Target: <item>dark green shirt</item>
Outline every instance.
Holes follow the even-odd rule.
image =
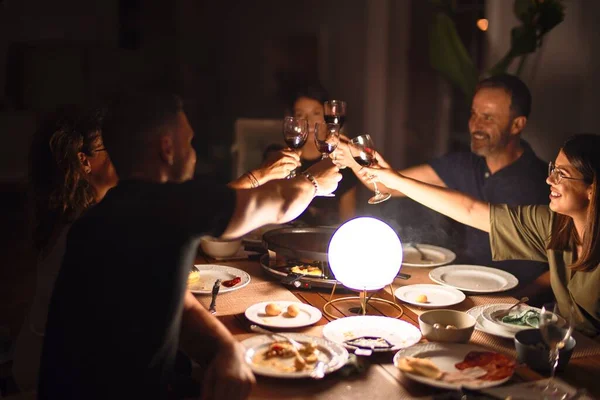
[[[589,336],[595,336],[598,340],[600,331],[600,267],[588,272],[570,270],[568,266],[574,262],[574,251],[566,251],[550,250],[546,248],[550,238],[552,223],[555,213],[550,210],[548,206],[539,205],[510,207],[506,205],[491,205],[490,220],[491,225],[490,240],[493,260],[517,259],[541,261],[547,261],[550,269],[552,290],[559,305],[562,314],[569,313],[568,302],[570,298],[577,306],[576,329]]]

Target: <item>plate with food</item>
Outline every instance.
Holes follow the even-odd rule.
[[[492,304],[484,308],[481,313],[483,326],[493,325],[508,332],[516,333],[521,330],[530,329],[538,329],[541,313],[541,309],[522,304],[514,308],[506,315],[505,311],[515,304]]]
[[[429,272],[429,276],[431,280],[439,284],[451,287],[463,291],[474,293],[492,293],[505,291],[513,288],[518,285],[518,279],[513,275],[505,271],[498,269],[489,267],[474,265],[449,265],[436,268]]]
[[[271,336],[265,335],[256,335],[241,342],[246,347],[245,359],[255,374],[279,378],[309,378],[321,360],[324,364],[325,375],[337,370],[347,363],[348,353],[343,346],[332,342],[323,338],[310,336],[297,333],[285,333],[286,336],[298,342],[303,346],[299,349],[295,349],[288,341],[273,340]]]
[[[481,389],[501,385],[512,377],[517,363],[514,359],[506,355],[488,350],[480,346],[470,344],[442,343],[431,342],[417,345],[410,348],[400,350],[394,357],[393,361],[395,366],[408,378],[430,386],[444,389],[457,390],[463,387],[474,389]]]
[[[312,306],[300,302],[290,301],[272,301],[258,303],[246,308],[245,315],[250,321],[263,326],[281,328],[293,328],[307,326],[314,324],[321,319],[322,315],[320,310]]]
[[[500,327],[494,326],[484,326],[483,321],[482,311],[490,305],[479,305],[481,306],[476,306],[465,312],[474,317],[476,320],[475,330],[483,332],[487,334],[504,338],[509,339],[514,339],[515,332],[509,332],[505,330]]]
[[[450,250],[445,248],[427,244],[408,243],[403,245],[403,258],[402,265],[404,266],[424,268],[442,266],[453,262],[456,258],[456,254]]]
[[[214,283],[217,279],[221,279],[221,287],[219,293],[225,293],[240,289],[248,285],[251,279],[249,274],[242,270],[227,266],[212,264],[199,264],[194,265],[188,276],[187,287],[192,293],[199,294],[211,294]]]
[[[352,317],[341,318],[327,324],[323,329],[323,336],[328,339],[336,343],[346,346],[347,348],[355,351],[362,350],[369,352],[388,352],[411,346],[420,341],[422,336],[421,332],[418,328],[407,322],[394,318],[379,316],[354,316]]]
[[[394,295],[400,300],[406,303],[425,308],[435,308],[446,307],[461,303],[466,297],[464,293],[456,289],[446,286],[431,284],[417,284],[402,286],[395,290]]]

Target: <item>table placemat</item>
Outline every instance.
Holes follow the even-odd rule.
[[[471,342],[490,348],[498,352],[504,353],[511,356],[516,357],[516,352],[513,340],[495,336],[479,331],[474,331],[471,338]],[[501,303],[517,303],[516,299],[510,296],[484,295],[475,295],[473,296],[468,296],[462,303],[446,308],[461,311],[466,311],[473,307],[483,305]],[[577,344],[572,355],[573,359],[586,357],[600,355],[600,344],[593,340],[575,331],[573,336],[577,342]],[[429,309],[420,308],[420,307],[404,303],[401,304],[418,316]]]
[[[239,290],[218,295],[216,301],[216,316],[232,315],[237,314],[244,313],[246,309],[254,304],[264,301],[301,301],[293,294],[280,284],[272,282],[258,282],[253,278],[247,286]],[[211,301],[211,295],[197,295],[196,297],[207,309]]]
[[[296,296],[280,283],[272,281],[271,279],[263,274],[259,263],[250,261],[242,262],[220,262],[217,264],[229,266],[241,269],[248,273],[251,277],[250,283],[245,287],[238,290],[218,295],[216,303],[217,316],[232,315],[244,313],[247,308],[254,304],[265,301],[300,301]],[[196,298],[208,309],[211,299],[211,295],[196,295]]]

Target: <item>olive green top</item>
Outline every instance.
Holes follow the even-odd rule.
[[[577,315],[575,319],[576,329],[587,335],[600,339],[600,273],[600,267],[589,272],[573,271],[568,266],[574,262],[574,251],[562,251],[548,250],[546,247],[549,241],[553,219],[555,214],[549,207],[543,205],[510,207],[506,205],[492,205],[490,212],[490,242],[493,260],[517,259],[543,261],[548,261],[551,278],[551,287],[562,314],[566,315],[569,311],[568,303],[570,298],[577,306]]]

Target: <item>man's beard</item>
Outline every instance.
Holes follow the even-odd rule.
[[[499,138],[494,142],[489,134],[483,131],[476,131],[471,134],[471,139],[470,143],[471,151],[475,154],[479,156],[484,157],[488,156],[499,150],[501,150],[507,145],[510,134],[507,129],[502,131]],[[481,138],[477,138],[474,136],[482,136]]]

